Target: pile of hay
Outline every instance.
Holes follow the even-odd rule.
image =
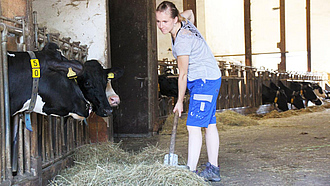
[[[233,126],[251,126],[258,125],[259,123],[251,118],[240,114],[236,112],[230,110],[226,110],[226,111],[220,113],[216,113],[217,121],[217,122],[220,125]]]
[[[284,112],[279,112],[276,110],[274,110],[266,114],[250,114],[249,117],[256,119],[260,119],[277,118],[284,118],[293,116],[298,115],[315,112],[325,111],[324,110],[330,107],[328,103],[320,106],[310,106],[306,108],[302,109],[289,110]]]
[[[75,165],[73,167],[66,169],[49,181],[49,185],[129,185],[206,185],[210,184],[206,182],[201,178],[187,169],[178,168],[173,166],[167,166],[163,164],[164,156],[166,152],[154,146],[150,146],[143,149],[138,153],[132,153],[126,152],[120,148],[120,144],[106,143],[101,144],[95,144],[83,146],[76,151],[73,156]]]

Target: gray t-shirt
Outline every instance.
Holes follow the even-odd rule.
[[[177,60],[177,56],[185,55],[189,55],[188,77],[188,81],[192,81],[198,79],[202,79],[203,81],[208,80],[213,80],[217,79],[221,77],[221,72],[219,68],[211,50],[207,44],[205,40],[195,26],[189,21],[182,21],[182,28],[178,31],[174,44],[172,40],[172,49],[173,55]]]

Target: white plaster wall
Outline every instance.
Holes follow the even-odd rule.
[[[106,64],[107,56],[107,36],[106,29],[107,25],[106,20],[106,0],[46,0],[33,0],[33,10],[38,12],[38,24],[41,26],[46,26],[50,32],[59,32],[61,37],[71,37],[71,41],[81,41],[81,44],[87,44],[89,52],[88,59],[98,59],[101,63]]]

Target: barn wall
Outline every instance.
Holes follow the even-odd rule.
[[[26,0],[1,0],[1,15],[7,18],[13,19],[16,17],[25,17],[26,15]],[[7,46],[8,50],[13,50],[13,51],[17,50],[16,44],[15,41],[15,37],[11,36],[9,37],[8,38],[8,42]],[[11,23],[6,23],[9,24]]]
[[[39,26],[46,26],[50,32],[59,32],[63,36],[70,36],[72,41],[81,41],[81,44],[86,44],[89,48],[89,52],[88,59],[98,59],[102,64],[107,64],[108,53],[107,42],[106,4],[106,0],[92,0],[94,1],[86,0],[46,0],[48,1],[40,0],[33,0],[33,10],[38,12],[38,20]]]

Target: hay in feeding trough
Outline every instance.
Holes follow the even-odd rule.
[[[217,121],[217,122],[219,125],[234,126],[250,126],[256,125],[260,124],[256,121],[246,116],[240,114],[236,112],[230,110],[226,110],[226,111],[220,113],[216,113]]]
[[[329,104],[327,103],[320,106],[310,106],[306,108],[300,109],[294,109],[282,112],[280,112],[276,110],[274,110],[266,114],[250,114],[249,117],[256,119],[260,119],[277,118],[284,118],[293,116],[303,114],[309,113],[316,112],[324,111],[325,109],[329,108]]]
[[[73,156],[75,164],[73,167],[64,170],[50,181],[49,180],[49,185],[188,185],[210,185],[200,177],[186,169],[179,168],[174,166],[167,166],[163,164],[163,159],[167,151],[159,149],[154,146],[150,146],[143,149],[138,153],[132,153],[126,152],[120,148],[120,144],[106,143],[83,146],[76,151]]]

